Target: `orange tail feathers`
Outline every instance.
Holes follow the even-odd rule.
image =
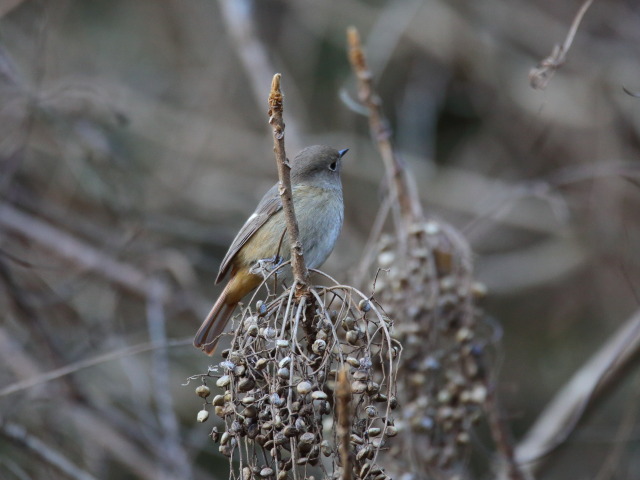
[[[231,271],[231,277],[220,296],[213,306],[197,333],[193,343],[196,348],[199,348],[209,355],[213,355],[219,336],[224,330],[233,312],[240,301],[244,296],[253,290],[263,281],[261,276],[249,273],[248,269],[239,269]]]
[[[215,303],[196,334],[193,342],[194,346],[203,350],[206,354],[211,356],[215,351],[216,346],[218,342],[218,338],[224,330],[231,316],[237,305],[237,302],[233,303],[227,303],[228,300],[226,291],[223,292]]]

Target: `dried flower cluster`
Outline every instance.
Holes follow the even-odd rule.
[[[388,477],[376,461],[380,450],[387,447],[387,441],[397,433],[391,413],[396,409],[396,366],[401,349],[390,338],[388,321],[372,301],[356,289],[336,284],[332,287],[311,289],[308,295],[296,300],[292,288],[277,296],[259,289],[254,298],[269,298],[271,301],[253,300],[234,321],[231,347],[223,352],[224,361],[204,374],[191,377],[203,381],[195,392],[206,401],[198,421],[206,421],[211,410],[225,422],[223,431],[213,428],[211,435],[221,452],[240,466],[231,465],[231,478],[263,478],[268,479],[307,478],[311,475],[338,479],[342,474],[337,427],[337,407],[336,382],[339,370],[347,369],[351,395],[348,463],[352,478],[382,480]],[[217,391],[210,400],[210,384],[216,384]]]
[[[380,238],[377,258],[379,266],[388,272],[379,275],[376,295],[386,312],[396,319],[393,335],[403,347],[403,359],[399,366],[398,389],[402,405],[401,420],[397,425],[403,431],[391,451],[400,470],[414,472],[443,472],[454,468],[465,455],[470,438],[470,429],[481,413],[487,394],[484,362],[487,333],[485,324],[479,321],[476,300],[484,294],[484,286],[473,281],[470,252],[464,239],[452,227],[434,220],[412,224],[402,241],[387,235]]]

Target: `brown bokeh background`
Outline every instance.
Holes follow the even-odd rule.
[[[190,346],[190,339],[219,289],[213,285],[219,262],[237,229],[276,177],[265,104],[273,72],[283,73],[288,153],[316,142],[350,149],[344,169],[346,220],[342,236],[324,270],[342,281],[349,282],[383,195],[382,168],[357,101],[344,47],[347,25],[359,27],[398,148],[415,175],[427,210],[458,227],[472,244],[478,279],[490,288],[484,310],[504,327],[499,388],[505,417],[518,440],[552,396],[607,338],[637,310],[640,297],[639,99],[623,91],[640,91],[640,5],[630,0],[595,2],[585,16],[565,63],[542,92],[530,88],[527,73],[564,38],[582,1],[467,0],[137,1],[0,1],[0,286],[0,478],[227,478],[228,464],[207,436],[212,425],[194,422],[200,403],[186,377],[206,370],[211,361]],[[631,368],[551,459],[541,478],[630,478],[640,470],[637,411],[639,385]],[[493,447],[481,428],[478,438],[478,477],[486,475]]]

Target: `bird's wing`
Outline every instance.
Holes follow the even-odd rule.
[[[247,220],[234,239],[221,264],[216,283],[220,282],[226,274],[230,267],[233,260],[239,251],[254,234],[277,212],[282,209],[282,205],[278,191],[278,184],[276,184],[266,193],[258,205],[255,211]]]

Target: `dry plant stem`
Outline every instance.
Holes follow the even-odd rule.
[[[487,414],[488,423],[491,430],[491,435],[496,445],[496,447],[502,456],[501,461],[504,462],[502,468],[506,469],[507,478],[510,480],[529,480],[530,478],[523,473],[515,459],[514,446],[512,437],[508,427],[501,415],[502,413],[496,395],[495,386],[487,385],[487,399],[485,403],[485,407]]]
[[[67,477],[76,480],[96,480],[96,478],[88,472],[80,468],[61,453],[39,439],[27,432],[26,428],[12,422],[4,422],[0,427],[0,435],[25,448],[26,448],[42,460],[64,474]]]
[[[351,480],[353,467],[351,462],[350,447],[351,407],[351,402],[352,398],[350,385],[348,377],[348,370],[345,366],[338,373],[337,388],[336,392],[337,400],[337,417],[338,422],[336,431],[337,435],[342,469],[342,480]]]
[[[157,286],[158,279],[149,279],[145,273],[128,264],[115,260],[104,253],[58,229],[5,203],[0,208],[0,225],[6,231],[10,231],[23,236],[39,244],[61,258],[102,276],[117,285],[135,294],[146,298],[160,291],[164,302],[168,299],[170,289],[163,283]]]
[[[281,197],[291,249],[291,259],[292,269],[296,285],[296,294],[300,296],[306,293],[309,282],[309,272],[304,262],[302,245],[299,239],[299,230],[293,206],[292,191],[290,172],[291,167],[286,157],[284,139],[284,133],[285,125],[283,119],[283,97],[280,87],[281,74],[277,73],[273,77],[268,101],[269,107],[269,124],[273,127],[274,147],[279,179],[279,193]]]
[[[565,441],[589,407],[597,399],[610,392],[614,383],[623,377],[625,369],[640,353],[640,311],[637,311],[572,378],[548,405],[540,415],[523,440],[516,447],[516,460],[525,472],[534,475],[542,466],[549,453]],[[505,472],[501,472],[500,478],[507,478]]]
[[[149,343],[147,342],[107,353],[73,363],[69,365],[8,385],[0,389],[0,397],[19,392],[77,372],[81,370],[102,364],[110,361],[119,360],[124,357],[136,355],[156,349],[170,347],[191,345],[192,340],[190,336],[189,338],[180,340],[164,342],[160,344]]]
[[[561,45],[554,45],[552,52],[549,56],[542,60],[539,65],[531,70],[529,74],[530,85],[535,89],[541,90],[546,88],[553,75],[558,68],[563,65],[566,60],[566,55],[571,47],[573,41],[583,17],[594,0],[585,0],[575,17],[563,44]]]
[[[347,31],[350,63],[358,81],[358,95],[361,102],[368,108],[370,128],[373,137],[376,142],[385,166],[386,173],[388,177],[392,198],[397,198],[400,206],[401,216],[406,223],[411,223],[423,218],[422,210],[416,187],[411,177],[407,175],[405,166],[395,153],[391,140],[391,131],[382,111],[382,103],[373,86],[373,76],[368,66],[357,29],[350,26]]]

